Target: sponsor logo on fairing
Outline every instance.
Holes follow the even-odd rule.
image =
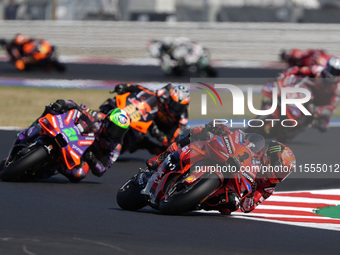
[[[233,154],[233,150],[229,140],[227,137],[223,137],[227,148],[229,154]]]
[[[80,149],[80,148],[73,144],[72,147],[72,149],[76,151],[80,154],[82,155],[84,152],[84,151]]]
[[[71,155],[78,159],[80,159],[80,156],[77,154],[72,150],[69,151]]]
[[[216,138],[223,148],[225,148],[225,146],[221,138],[217,136]]]
[[[61,128],[65,127],[64,126],[64,124],[61,116],[59,115],[55,116],[57,117],[60,129]]]
[[[254,179],[247,171],[243,170],[242,173],[242,174],[248,181],[252,183],[254,180]]]

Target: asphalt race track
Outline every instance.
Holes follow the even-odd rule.
[[[214,214],[196,212],[180,216],[165,216],[148,207],[138,212],[122,211],[116,203],[116,192],[123,183],[137,172],[139,167],[144,167],[145,161],[151,156],[145,152],[138,152],[134,154],[124,154],[104,176],[99,178],[90,174],[81,182],[77,184],[70,183],[61,175],[43,181],[23,183],[12,183],[0,182],[0,254],[80,254],[84,255],[101,254],[241,254],[337,254],[340,248],[338,231],[324,230],[242,219]],[[305,132],[297,136],[289,145],[297,156],[297,165],[311,162],[333,164],[339,163],[339,128],[331,128],[327,133],[322,134],[315,130],[308,128]],[[141,71],[134,67],[125,67],[94,65],[70,65],[67,75],[52,74],[54,79],[59,75],[64,79],[75,79],[83,73],[82,79],[123,80],[150,81],[153,74],[159,75],[157,67],[141,67]],[[340,176],[331,179],[317,178],[296,178],[302,175],[293,175],[278,187],[277,191],[286,191],[333,188],[340,188]],[[0,157],[5,158],[17,132],[0,130]],[[19,77],[18,72],[14,71],[4,63],[0,63],[0,71],[8,77]],[[47,78],[46,74],[34,72],[25,74],[25,78]],[[261,70],[262,77],[273,77],[274,71]],[[248,74],[256,71],[239,68],[238,72]],[[117,77],[114,77],[116,68],[124,71],[117,71]],[[221,69],[227,73],[229,69]]]
[[[189,77],[164,76],[159,67],[153,66],[114,65],[104,64],[66,64],[67,70],[65,73],[51,72],[44,72],[38,69],[27,72],[21,72],[15,69],[10,63],[4,62],[0,62],[0,72],[1,76],[8,77],[34,79],[89,79],[98,80],[134,82],[155,82],[159,81],[166,82],[184,82],[189,83],[190,81]],[[217,70],[219,74],[219,77],[230,78],[238,78],[242,77],[257,78],[267,78],[276,77],[279,71],[278,69],[267,69],[267,70],[256,68],[226,68],[218,67]]]

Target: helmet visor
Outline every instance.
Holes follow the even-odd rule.
[[[107,135],[111,140],[119,140],[123,138],[126,133],[128,129],[123,128],[109,121],[106,121],[105,125],[106,129]]]
[[[274,167],[273,172],[274,170],[275,179],[277,179],[277,182],[281,182],[287,178],[291,173],[292,172],[290,168],[283,165],[278,166]]]
[[[271,170],[269,176],[270,182],[275,183],[281,182],[287,178],[295,169],[296,163],[295,157],[292,151],[287,147],[282,151],[280,158],[273,157],[270,159],[271,165]]]
[[[182,104],[173,100],[174,99],[170,98],[169,101],[168,107],[169,105],[169,110],[170,112],[175,114],[179,114],[183,112],[184,112],[187,107],[187,104]]]
[[[127,131],[130,125],[130,119],[125,111],[120,109],[115,109],[108,113],[105,122],[106,131],[108,136],[113,140],[122,139],[125,134]]]
[[[189,103],[190,99],[189,91],[182,85],[178,85],[170,90],[170,95],[168,103],[169,111],[173,113],[178,114],[182,113],[187,107]]]

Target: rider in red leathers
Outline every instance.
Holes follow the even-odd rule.
[[[278,171],[274,172],[268,171],[260,171],[257,175],[252,187],[253,192],[241,200],[234,192],[226,192],[226,190],[222,189],[212,197],[206,200],[198,209],[211,210],[217,210],[224,214],[229,214],[234,211],[240,209],[244,212],[249,212],[255,209],[255,207],[264,201],[274,193],[276,185],[281,182],[292,172],[295,167],[295,157],[292,151],[285,145],[276,141],[271,141],[266,151],[263,152],[265,141],[263,137],[257,134],[250,133],[245,135],[245,142],[255,144],[252,148],[253,152],[257,155],[263,166],[285,166],[289,168],[289,172],[282,172]],[[198,127],[193,129],[191,135],[190,135],[176,143],[171,144],[165,152],[147,161],[148,168],[144,170],[141,169],[137,177],[138,183],[143,183],[151,173],[157,169],[157,168],[169,154],[187,145],[192,141],[199,140],[207,140],[216,135],[223,136],[231,134],[229,128],[221,124],[214,124],[211,122],[203,127]]]
[[[284,180],[293,171],[287,172],[266,172],[266,174],[260,172],[255,180],[255,191],[242,200],[240,204],[240,208],[242,211],[247,213],[252,211],[257,206],[273,194],[275,190],[276,185]],[[266,151],[265,152],[262,160],[265,165],[274,166],[279,166],[281,165],[289,167],[289,169],[294,170],[296,162],[295,157],[293,153],[290,148],[283,144],[275,141],[271,141]]]
[[[326,67],[318,65],[307,66],[299,67],[295,66],[285,71],[278,77],[278,81],[285,83],[293,83],[300,78],[305,78],[302,85],[311,91],[312,96],[309,105],[309,110],[313,116],[312,126],[316,128],[321,132],[324,132],[328,129],[331,116],[335,110],[339,100],[340,92],[340,82],[339,78],[340,72],[340,59],[332,56],[327,63]]]
[[[232,212],[238,209],[246,213],[250,212],[274,193],[277,184],[283,181],[292,171],[288,172],[266,172],[259,171],[253,184],[252,187],[253,192],[241,200],[235,193],[231,192],[226,193],[224,190],[219,191],[214,197],[210,198],[203,203],[201,208],[205,210],[217,210],[222,214],[228,215]],[[262,165],[275,167],[276,166],[287,166],[291,171],[295,165],[295,158],[293,152],[285,145],[276,141],[271,141],[267,149],[264,153],[260,152]],[[256,135],[258,134],[250,134],[250,136]],[[248,139],[252,140],[254,138],[250,137]]]
[[[282,51],[280,55],[280,59],[288,63],[289,67],[297,66],[301,67],[304,66],[308,66],[317,65],[326,66],[327,62],[332,56],[326,53],[325,51],[317,49],[311,49],[303,50],[294,48],[287,52],[286,51]]]

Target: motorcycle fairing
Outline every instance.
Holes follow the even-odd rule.
[[[148,116],[148,114],[152,111],[152,107],[144,100],[138,100],[135,98],[129,98],[130,92],[121,95],[117,95],[116,98],[116,103],[118,108],[125,110],[128,114],[131,120],[130,126],[136,130],[145,134],[146,133],[153,122],[152,120],[148,121],[147,122]]]
[[[67,113],[55,115],[47,114],[39,119],[38,121],[45,133],[54,138],[60,147],[63,158],[67,167],[71,169],[80,164],[82,155],[84,154],[87,148],[93,144],[95,137],[91,134],[86,135],[82,135],[74,121],[70,121],[77,115],[79,118],[80,112],[76,110],[72,110]]]

